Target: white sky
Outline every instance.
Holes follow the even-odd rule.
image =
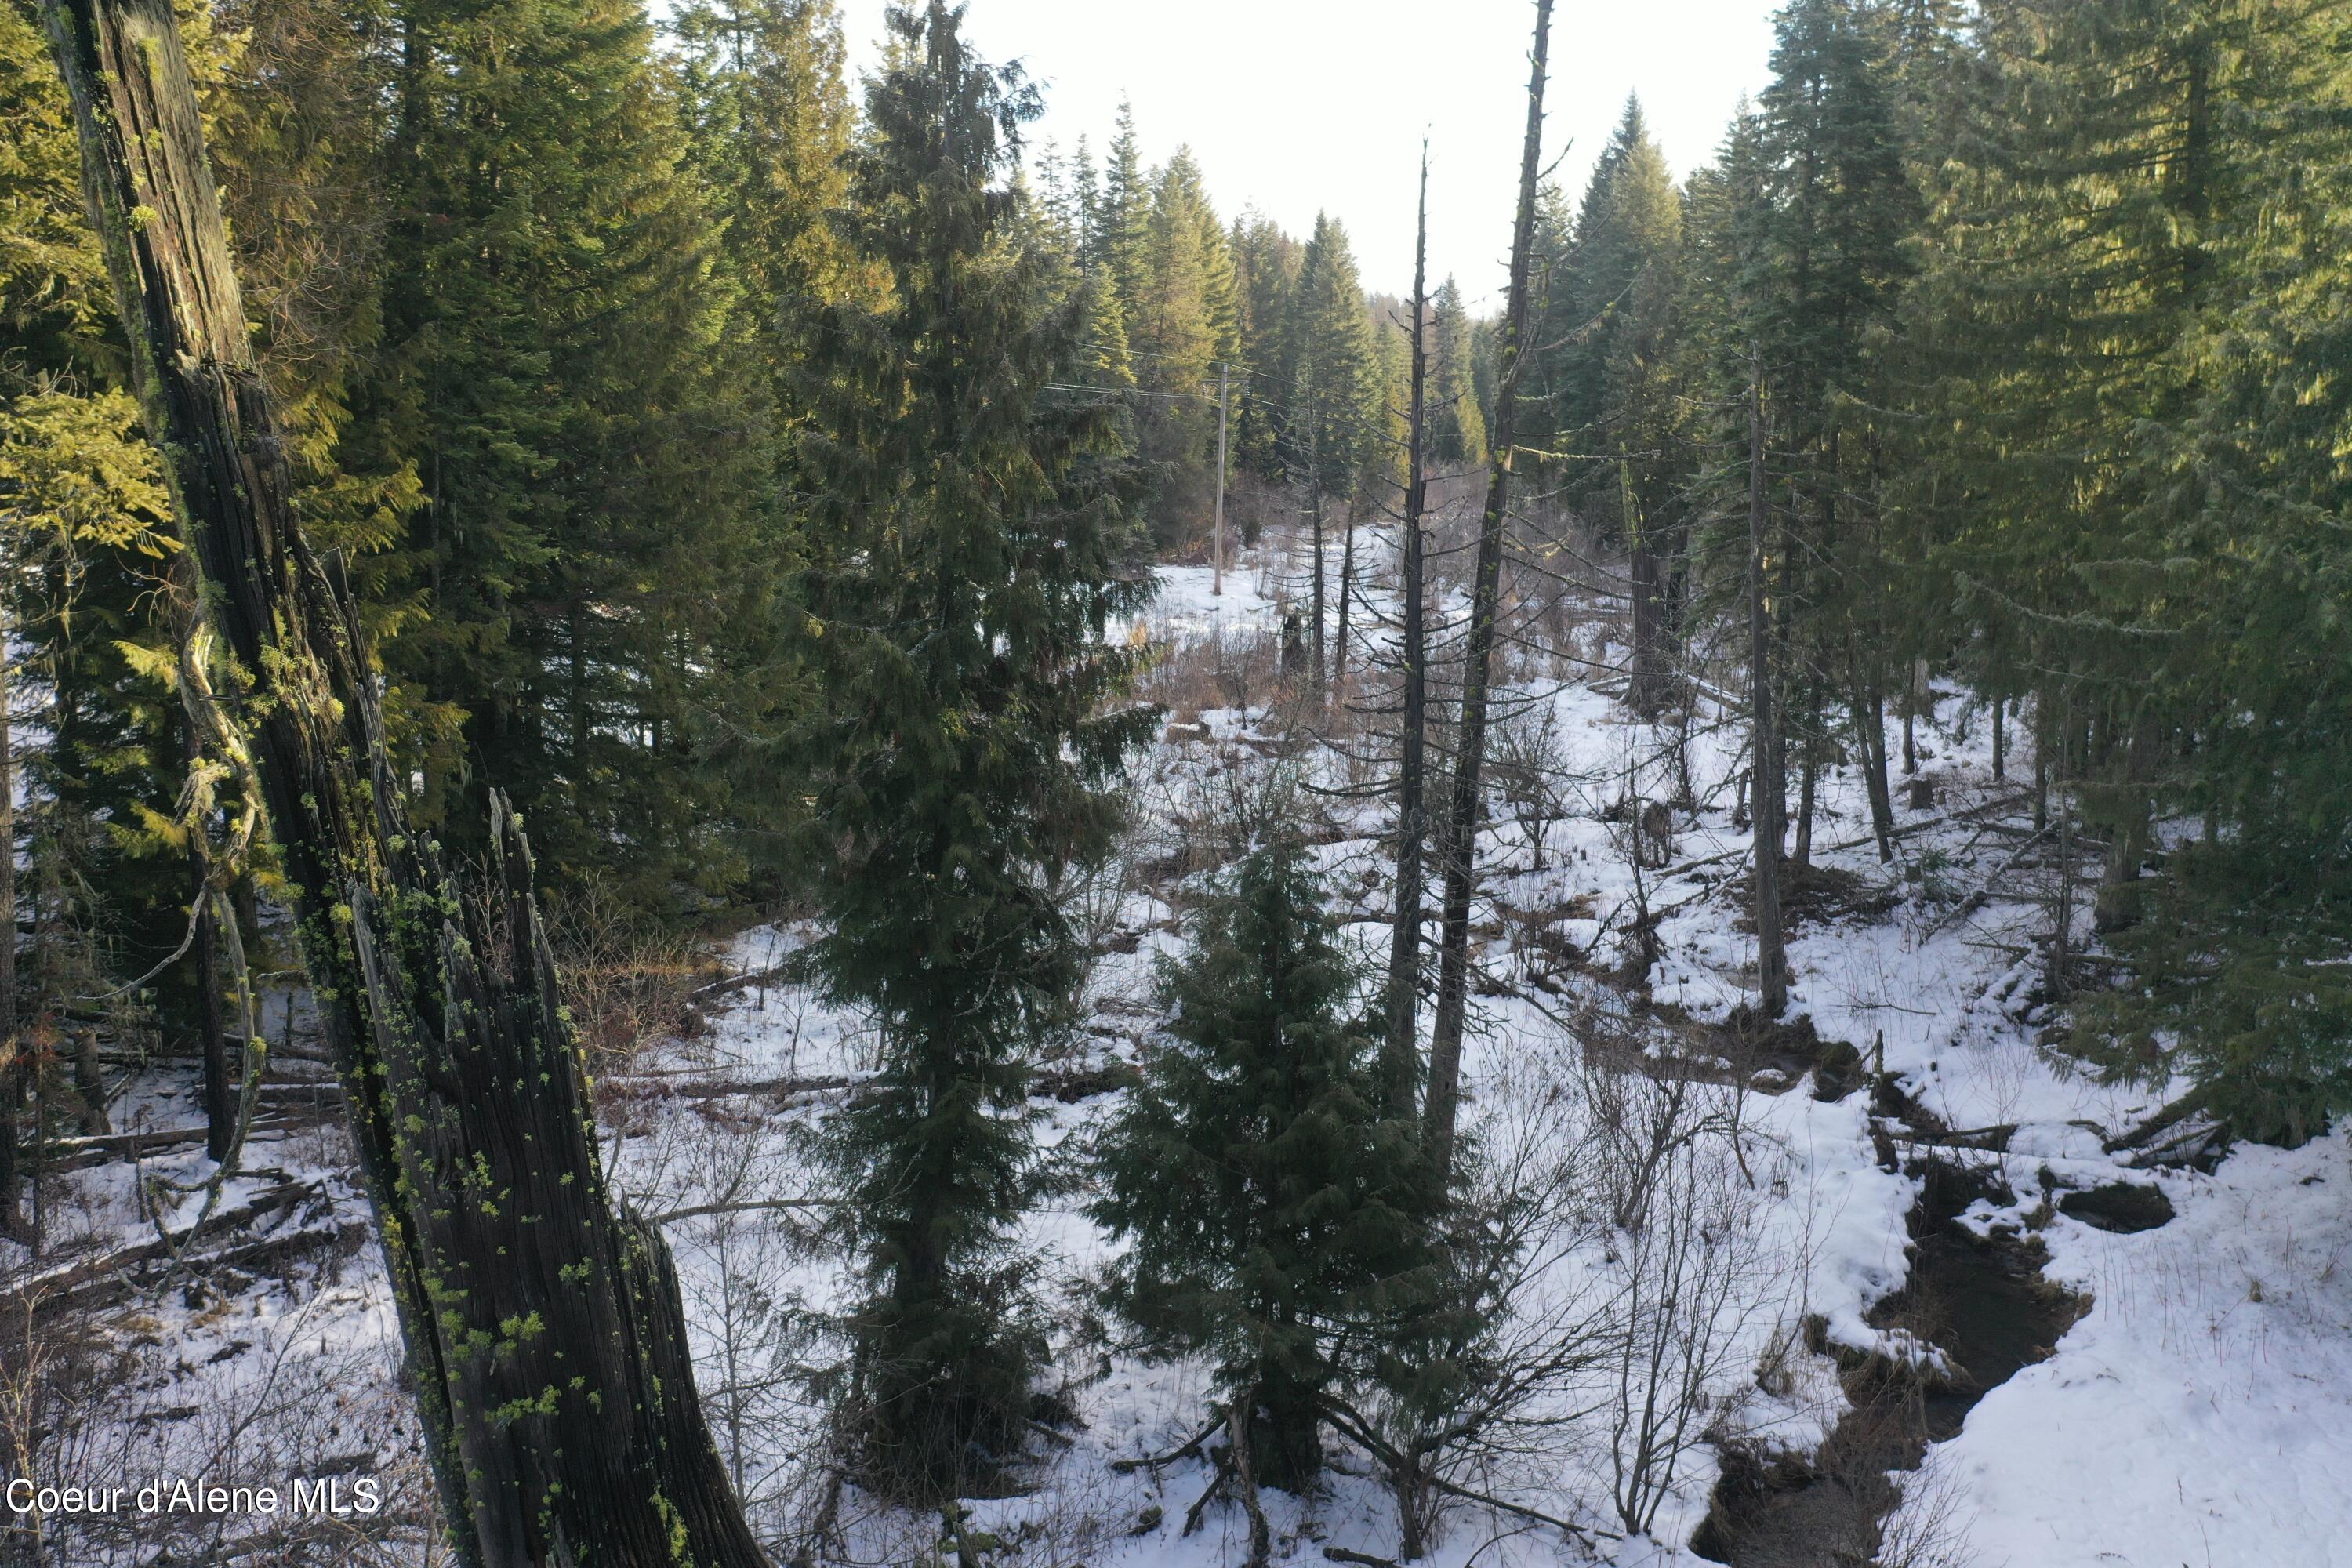
[[[1411,286],[1415,164],[1424,130],[1432,140],[1431,263],[1433,283],[1453,271],[1477,310],[1497,301],[1504,279],[1534,14],[1532,0],[971,0],[967,32],[991,60],[1021,59],[1045,88],[1047,110],[1034,134],[1069,147],[1083,132],[1098,156],[1109,139],[1121,93],[1131,97],[1144,159],[1152,163],[1189,142],[1225,219],[1252,204],[1303,239],[1321,208],[1347,224],[1368,287],[1402,294]],[[1545,158],[1574,194],[1633,90],[1678,177],[1710,159],[1740,97],[1765,85],[1774,0],[1561,0],[1554,13]],[[886,0],[843,0],[854,68],[875,61]]]

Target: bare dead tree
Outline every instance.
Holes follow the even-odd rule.
[[[1428,142],[1424,140],[1420,174],[1414,280],[1410,335],[1411,374],[1407,441],[1407,478],[1402,522],[1400,663],[1402,697],[1395,893],[1388,975],[1387,1035],[1390,1081],[1402,1107],[1409,1107],[1418,1072],[1418,1026],[1424,888],[1427,694],[1423,515],[1426,509],[1427,258]]]
[[[1467,1010],[1470,922],[1491,669],[1499,608],[1500,574],[1514,458],[1517,388],[1523,367],[1540,163],[1552,0],[1538,0],[1507,306],[1499,335],[1498,374],[1487,499],[1481,521],[1465,654],[1460,728],[1447,817],[1441,838],[1444,884],[1438,986],[1424,1112],[1424,1134],[1433,1169],[1442,1178],[1451,1171],[1456,1138],[1462,1042]]]
[[[256,363],[176,16],[166,0],[48,0],[44,12],[83,149],[85,195],[107,258],[146,426],[170,466],[180,526],[225,649],[253,679],[250,753],[297,901],[302,946],[373,1200],[425,1439],[457,1560],[467,1568],[521,1568],[559,1562],[694,1562],[747,1568],[766,1561],[745,1521],[698,1403],[676,1276],[661,1237],[609,1195],[520,823],[493,807],[495,923],[455,890],[430,843],[413,832],[383,747],[380,708],[347,591],[301,535],[276,401]],[[220,711],[190,712],[213,735],[240,729]]]
[[[1748,572],[1751,701],[1753,806],[1753,890],[1761,1011],[1766,1017],[1778,1017],[1787,1007],[1787,965],[1780,879],[1783,843],[1785,777],[1775,730],[1771,623],[1766,591],[1768,521],[1761,356],[1751,347],[1748,415],[1749,548]]]

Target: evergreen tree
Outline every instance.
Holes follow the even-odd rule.
[[[1626,700],[1638,713],[1655,713],[1671,697],[1669,668],[1679,627],[1693,472],[1678,271],[1683,257],[1682,203],[1635,100],[1631,100],[1594,176],[1580,218],[1572,276],[1579,315],[1588,322],[1572,347],[1567,438],[1584,454],[1565,463],[1584,513],[1604,535],[1621,541],[1630,560],[1633,616],[1633,666]]]
[[[1326,670],[1326,500],[1350,500],[1381,453],[1386,428],[1382,372],[1363,294],[1345,228],[1327,215],[1321,215],[1304,251],[1290,328],[1294,347],[1286,462],[1307,489],[1313,537],[1312,642],[1315,678],[1319,684]]]
[[[2344,354],[2347,118],[2352,86],[2340,7],[2179,3],[1988,6],[1969,89],[1954,110],[1961,134],[1936,184],[1935,259],[1907,310],[1937,466],[1906,491],[1914,517],[1964,593],[1979,679],[1995,691],[2034,692],[2042,752],[2112,846],[2097,916],[2135,967],[2130,986],[2082,1000],[2077,1017],[2116,1069],[2161,1078],[2188,1068],[2211,1107],[2248,1132],[2300,1136],[2352,1101],[2344,1020],[2352,1003],[2332,963],[2349,930],[2343,834],[2341,535],[2348,492],[2336,449],[2347,406],[2326,367]],[[2159,816],[2202,811],[2206,833],[2170,857],[2152,889],[2142,881]],[[2063,934],[2052,943],[2053,994],[2071,989]]]
[[[1214,1355],[1226,1398],[1245,1420],[1258,1480],[1299,1490],[1320,1470],[1319,1400],[1339,1375],[1338,1340],[1347,1326],[1390,1306],[1399,1280],[1413,1270],[1415,1124],[1385,1112],[1376,1026],[1358,1013],[1367,980],[1342,950],[1307,848],[1285,822],[1275,821],[1194,915],[1187,953],[1160,971],[1169,1030],[1101,1145],[1105,1193],[1094,1213],[1128,1243],[1110,1296],[1118,1311],[1161,1345]]]
[[[0,18],[0,325],[9,351],[0,356],[0,689],[11,712],[5,732],[7,779],[8,1033],[0,1047],[0,1224],[15,1219],[14,1122],[31,1074],[69,1058],[74,1079],[43,1103],[73,1106],[83,1131],[108,1130],[91,995],[165,959],[184,934],[185,886],[168,830],[184,772],[176,698],[154,655],[172,544],[162,462],[140,428],[106,269],[81,205],[79,157],[65,93],[34,7],[10,0]],[[185,999],[175,987],[132,1001],[163,1000],[181,1025]],[[25,925],[34,932],[28,963],[19,969],[16,951]],[[30,709],[38,721],[19,729],[13,718]]]
[[[1155,178],[1142,235],[1142,262],[1126,323],[1145,396],[1139,400],[1138,420],[1140,455],[1159,480],[1154,504],[1156,530],[1163,547],[1183,542],[1207,521],[1214,474],[1218,368],[1239,355],[1238,299],[1233,264],[1223,228],[1210,205],[1197,164],[1187,149],[1180,149]]]
[[[1607,366],[1611,342],[1621,330],[1632,287],[1653,258],[1652,236],[1635,231],[1619,188],[1636,156],[1656,161],[1658,174],[1664,173],[1637,98],[1629,95],[1617,127],[1593,167],[1570,228],[1561,235],[1557,196],[1542,226],[1563,249],[1554,262],[1550,285],[1556,299],[1553,335],[1540,340],[1539,370],[1549,388],[1549,408],[1564,448],[1580,456],[1566,459],[1567,471],[1586,480],[1603,470],[1611,439],[1604,426],[1608,412]],[[1635,194],[1632,205],[1636,212],[1646,212],[1645,194]]]
[[[420,497],[415,456],[371,443],[354,430],[354,405],[383,348],[386,158],[391,83],[397,66],[389,13],[379,0],[235,0],[219,7],[220,27],[233,42],[205,93],[216,163],[248,302],[257,314],[258,353],[285,409],[305,514],[320,540],[346,552],[363,594],[371,629],[388,636],[419,606],[397,581],[397,557],[387,556]]]
[[[1235,269],[1239,322],[1241,378],[1231,436],[1235,463],[1270,479],[1280,477],[1286,430],[1287,392],[1294,383],[1295,348],[1290,331],[1295,292],[1305,256],[1300,243],[1255,210],[1235,218],[1229,244]]]
[[[717,862],[740,858],[753,897],[774,901],[792,893],[791,829],[805,813],[804,773],[782,753],[815,700],[797,642],[802,610],[793,594],[795,566],[839,542],[809,535],[803,514],[788,500],[804,488],[793,440],[808,412],[803,368],[820,310],[830,301],[866,288],[834,229],[834,215],[846,200],[845,157],[854,120],[844,80],[844,43],[834,0],[729,0],[684,7],[672,22],[681,45],[680,102],[688,121],[690,166],[722,228],[715,252],[715,271],[732,294],[713,353],[747,367],[736,422],[756,484],[731,544],[739,567],[688,582],[704,598],[708,666],[719,679],[693,682],[692,701],[677,719],[693,745],[696,792],[723,828],[730,856],[695,850]]]
[[[1565,194],[1556,184],[1547,183],[1539,188],[1531,255],[1529,334],[1520,391],[1529,431],[1541,433],[1530,443],[1545,454],[1545,468],[1556,472],[1563,467],[1563,453],[1583,449],[1570,431],[1579,381],[1573,368],[1580,363],[1586,324],[1580,316],[1574,266],[1575,218]],[[1491,423],[1493,403],[1491,379],[1482,393],[1482,407]]]
[[[404,57],[394,98],[394,219],[386,247],[391,352],[371,410],[378,442],[432,457],[406,542],[425,613],[385,649],[389,669],[436,713],[462,721],[462,745],[433,745],[415,760],[427,779],[426,820],[461,849],[478,846],[494,783],[534,819],[544,871],[559,883],[605,875],[646,907],[680,911],[731,886],[735,869],[708,837],[718,804],[689,756],[687,716],[710,668],[711,605],[726,563],[743,548],[760,479],[760,392],[733,327],[740,294],[719,265],[723,230],[696,184],[676,89],[652,51],[650,28],[629,0],[403,0]],[[761,154],[747,149],[744,178],[765,179]]]
[[[1100,200],[1091,235],[1091,259],[1107,272],[1123,318],[1132,324],[1138,318],[1145,284],[1147,226],[1152,197],[1144,170],[1130,103],[1122,99],[1105,163]]]
[[[1484,464],[1486,455],[1485,414],[1475,379],[1473,327],[1455,280],[1449,276],[1434,295],[1430,325],[1430,454],[1437,465],[1467,468]]]
[[[1789,669],[1811,675],[1785,692],[1785,730],[1793,736],[1827,738],[1827,715],[1842,712],[1866,784],[1882,859],[1893,858],[1893,816],[1885,719],[1887,696],[1914,690],[1916,661],[1928,655],[1929,617],[1904,613],[1901,581],[1888,538],[1889,431],[1879,413],[1895,399],[1887,342],[1911,268],[1906,248],[1921,223],[1890,16],[1885,10],[1853,0],[1796,0],[1776,18],[1775,78],[1759,99],[1758,155],[1763,174],[1762,244],[1750,270],[1761,314],[1756,329],[1775,448],[1790,455],[1773,482],[1786,498],[1785,560],[1777,587]],[[1811,787],[1801,783],[1799,842],[1807,841]],[[1801,751],[1807,777],[1823,762],[1824,745]]]
[[[807,584],[812,649],[827,700],[808,744],[821,763],[812,847],[826,930],[814,960],[830,995],[869,1011],[882,1032],[883,1069],[872,1090],[834,1121],[830,1148],[846,1184],[869,1296],[856,1316],[857,1384],[869,1464],[881,1482],[905,1493],[951,1495],[1020,1440],[1038,1346],[1007,1230],[1027,1203],[1034,1174],[1026,1098],[1030,1065],[1067,1026],[1082,954],[1061,902],[1065,875],[1107,850],[1118,807],[1106,784],[1150,717],[1118,703],[1135,656],[1105,643],[1105,628],[1142,604],[1149,585],[1117,576],[1125,429],[1118,405],[1055,392],[1086,363],[1086,311],[1006,184],[1034,95],[971,53],[956,10],[893,6],[887,68],[867,88],[868,136],[852,155],[851,253],[888,284],[876,302],[829,309],[809,373],[814,412],[807,441],[815,523],[843,542]]]
[[[846,197],[845,166],[852,116],[845,83],[845,46],[835,0],[699,0],[678,10],[671,24],[683,47],[681,97],[690,118],[696,171],[710,189],[712,217],[724,223],[726,263],[770,349],[774,395],[789,411],[791,378],[785,366],[803,351],[806,322],[818,305],[853,286],[830,216]]]

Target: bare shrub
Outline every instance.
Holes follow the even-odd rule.
[[[1138,686],[1140,698],[1167,710],[1176,723],[1191,725],[1205,711],[1225,708],[1247,713],[1274,701],[1281,680],[1279,642],[1274,633],[1262,628],[1233,629],[1220,626],[1201,636],[1186,637],[1160,658]]]
[[[1769,1321],[1780,1334],[1792,1319],[1792,1272],[1766,1250],[1760,1220],[1764,1196],[1742,1173],[1750,1162],[1732,1142],[1742,1135],[1725,1100],[1738,1090],[1658,1075],[1595,1068],[1591,1076],[1628,1115],[1600,1140],[1599,1192],[1617,1223],[1610,1266],[1618,1290],[1612,1350],[1614,1387],[1609,1445],[1616,1514],[1629,1533],[1648,1533],[1693,1447],[1720,1438],[1736,1415],[1742,1370],[1755,1352],[1758,1324]]]
[[[1967,1545],[1969,1514],[1958,1485],[1931,1466],[1902,1479],[1900,1501],[1883,1523],[1872,1568],[1971,1568],[1977,1556]]]
[[[1542,1489],[1573,1447],[1593,1375],[1609,1359],[1611,1330],[1603,1280],[1573,1262],[1599,1244],[1603,1230],[1580,1192],[1594,1131],[1579,1101],[1558,1092],[1545,1062],[1522,1062],[1485,1090],[1490,1108],[1465,1142],[1462,1183],[1445,1221],[1434,1310],[1423,1310],[1380,1356],[1380,1375],[1360,1379],[1349,1396],[1332,1400],[1332,1423],[1379,1463],[1399,1513],[1400,1561],[1417,1561],[1433,1543],[1448,1509],[1472,1505],[1573,1534],[1580,1526],[1510,1500],[1511,1492]]]
[[[703,1022],[691,999],[694,989],[716,972],[705,942],[650,918],[620,896],[607,879],[593,877],[550,912],[549,935],[556,954],[564,1000],[593,1076],[629,1068],[646,1043],[698,1036]]]
[[[1550,823],[1564,816],[1559,784],[1568,770],[1568,752],[1553,706],[1544,703],[1507,716],[1495,726],[1489,744],[1487,768],[1528,844],[1534,871],[1546,869],[1545,838]]]

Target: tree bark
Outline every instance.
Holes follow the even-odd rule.
[[[2126,929],[2138,921],[2142,900],[2137,883],[2152,844],[2154,804],[2151,786],[2163,742],[2157,727],[2144,710],[2136,714],[2115,745],[2120,756],[2110,760],[2107,771],[2111,781],[2100,793],[2108,831],[2108,847],[2095,903],[2096,928],[2105,934]]]
[[[1427,145],[1424,142],[1420,184],[1412,311],[1406,485],[1401,540],[1402,611],[1401,640],[1402,702],[1395,891],[1387,994],[1387,1079],[1392,1111],[1412,1112],[1419,1075],[1418,1016],[1423,901],[1423,858],[1427,832],[1425,799],[1426,752],[1425,542],[1422,522],[1426,510],[1426,363]]]
[[[1996,783],[2006,779],[2005,719],[2003,699],[1996,695],[1991,703],[1991,776]]]
[[[1903,708],[1903,774],[1907,778],[1916,774],[1918,768],[1916,726],[1919,688],[1915,666],[1913,680],[1906,686]]]
[[[17,1120],[26,1078],[27,1053],[19,1038],[17,947],[19,934],[13,736],[13,626],[5,606],[0,605],[0,908],[5,910],[5,941],[0,941],[0,1234],[16,1235],[20,1223],[17,1193],[20,1178]]]
[[[1748,407],[1749,531],[1748,592],[1752,698],[1753,857],[1754,907],[1761,1010],[1766,1017],[1778,1017],[1787,1007],[1785,941],[1780,884],[1784,824],[1782,750],[1776,744],[1771,647],[1772,631],[1766,590],[1768,562],[1765,442],[1760,362],[1752,352]]]
[[[1437,1180],[1450,1180],[1456,1134],[1462,1039],[1466,1020],[1469,929],[1492,658],[1496,634],[1501,563],[1515,442],[1517,388],[1522,371],[1540,157],[1552,0],[1538,0],[1507,307],[1498,342],[1498,370],[1487,497],[1482,517],[1466,639],[1462,713],[1446,823],[1440,841],[1444,877],[1438,986],[1424,1112],[1424,1140]]]
[[[188,858],[190,913],[193,928],[189,957],[200,1064],[202,1101],[206,1121],[206,1154],[216,1163],[226,1159],[233,1142],[236,1119],[236,1098],[232,1091],[219,980],[219,934],[209,878],[211,860],[202,837],[205,824],[192,824]],[[184,725],[185,758],[192,771],[200,759],[201,739],[193,719]],[[191,603],[184,613],[194,613]]]
[[[1893,862],[1893,820],[1883,697],[1875,683],[1865,680],[1854,700],[1853,715],[1863,753],[1862,762],[1879,858],[1883,864]]]
[[[1789,858],[1791,864],[1800,867],[1811,867],[1818,794],[1819,755],[1811,735],[1808,734],[1802,742],[1800,769],[1800,788],[1793,845]],[[1786,748],[1784,730],[1779,736],[1783,752]]]
[[[457,1560],[470,1568],[692,1563],[740,1568],[763,1563],[701,1416],[674,1272],[661,1238],[607,1193],[578,1054],[561,1007],[520,826],[492,798],[490,901],[458,897],[432,845],[409,830],[404,795],[385,760],[377,700],[347,591],[300,536],[274,401],[255,363],[177,25],[168,0],[47,0],[46,17],[82,142],[86,195],[108,259],[148,432],[169,463],[183,531],[214,626],[255,682],[250,736],[269,817],[297,901],[299,935],[379,1227],[425,1437]]]
[[[1622,521],[1628,532],[1633,618],[1633,653],[1627,696],[1628,708],[1641,719],[1654,720],[1666,704],[1668,697],[1662,567],[1622,455],[1619,463]]]

